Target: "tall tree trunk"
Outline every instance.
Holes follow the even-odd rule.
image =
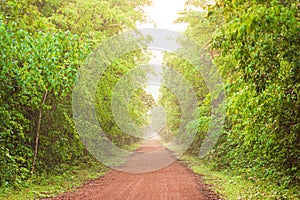
[[[42,102],[40,106],[39,113],[38,123],[36,135],[35,146],[33,162],[32,166],[32,170],[31,171],[33,175],[35,170],[36,161],[38,150],[39,139],[41,127],[41,123],[42,117],[43,106],[45,103],[47,95],[47,91],[45,91],[43,95],[43,97]]]

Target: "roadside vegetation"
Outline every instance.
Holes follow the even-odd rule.
[[[213,63],[223,79],[225,93],[226,115],[224,126],[222,130],[219,129],[212,134],[219,135],[219,139],[216,145],[204,160],[192,159],[193,169],[198,172],[210,176],[211,172],[222,177],[222,184],[228,197],[234,199],[239,197],[243,199],[264,199],[299,199],[300,171],[300,78],[299,47],[300,41],[299,2],[274,0],[262,1],[248,1],[240,0],[236,1],[218,0],[213,3],[209,1],[189,0],[178,22],[188,22],[188,27],[184,34],[192,39],[210,54]],[[186,126],[188,135],[196,130],[197,134],[187,153],[198,157],[200,148],[206,135],[212,120],[218,118],[218,111],[213,113],[211,109],[211,104],[221,98],[222,94],[217,92],[213,93],[209,92],[204,80],[208,77],[211,82],[215,79],[214,72],[207,68],[206,74],[200,73],[189,63],[174,54],[165,54],[164,63],[182,74],[193,87],[199,100],[198,107],[194,112],[195,119]],[[161,134],[172,136],[178,132],[180,111],[177,99],[167,91],[162,90],[161,104],[165,106],[167,115],[167,125]],[[230,182],[238,182],[235,187],[239,194],[235,196],[230,196],[234,191],[227,190],[227,184],[234,187]],[[190,50],[183,43],[181,51]],[[199,56],[193,59],[203,59]],[[236,181],[233,177],[240,177]],[[244,183],[246,189],[242,188]]]
[[[56,172],[48,173],[42,173],[27,180],[23,183],[22,187],[15,188],[11,187],[4,187],[0,188],[0,199],[11,200],[24,200],[42,198],[47,198],[54,197],[65,192],[69,191],[73,191],[84,184],[88,183],[89,181],[103,176],[108,169],[99,163],[100,162],[90,160],[88,163],[82,163],[76,166],[60,166],[60,170],[52,170]]]
[[[58,192],[80,184],[85,180],[105,172],[105,168],[95,161],[83,145],[76,130],[72,115],[72,90],[74,86],[77,72],[87,55],[104,40],[127,29],[136,27],[136,23],[146,19],[141,10],[142,7],[151,3],[146,0],[131,1],[123,0],[31,0],[5,0],[0,2],[0,121],[0,178],[1,198],[10,191],[22,191],[20,197],[28,191],[24,197],[40,196],[39,191],[49,193]],[[138,141],[124,134],[112,123],[111,114],[107,109],[111,98],[112,88],[104,82],[113,83],[117,81],[116,72],[121,76],[135,66],[135,54],[131,54],[131,59],[125,58],[120,58],[113,69],[106,72],[105,81],[99,82],[98,105],[98,112],[99,118],[106,118],[102,125],[107,131],[110,139],[117,144],[117,137],[127,148]],[[141,98],[136,97],[134,105],[143,105]],[[138,120],[139,113],[131,114]],[[141,91],[135,96],[142,95]]]
[[[180,158],[181,162],[185,164],[197,174],[201,176],[205,184],[208,184],[210,188],[214,191],[223,199],[228,199],[232,200],[243,199],[251,200],[260,199],[289,199],[294,200],[299,199],[299,192],[296,187],[288,188],[280,186],[275,182],[271,182],[266,179],[262,179],[255,176],[250,177],[237,172],[233,172],[229,170],[216,170],[213,166],[213,164],[196,156],[185,155]]]

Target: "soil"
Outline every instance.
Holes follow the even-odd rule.
[[[163,152],[165,160],[169,162],[172,156],[170,151],[166,150],[158,141],[152,140],[147,140],[136,153],[128,159],[128,163],[123,166],[125,170],[122,170],[122,166],[119,170],[112,170],[102,177],[91,181],[74,191],[70,191],[59,196],[50,199],[61,200],[81,199],[84,200],[185,200],[183,199],[192,200],[204,200],[208,199],[213,200],[220,199],[220,197],[212,191],[209,185],[204,184],[202,178],[194,173],[178,161],[176,160],[167,166],[150,172],[136,173],[123,172],[128,171],[136,164],[143,163],[140,167],[145,167],[150,162],[145,162],[145,157],[136,156],[144,153],[149,154],[148,152],[157,152],[157,150]],[[148,158],[152,159],[153,155]],[[150,170],[154,166],[150,166]]]

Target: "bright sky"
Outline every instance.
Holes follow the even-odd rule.
[[[151,20],[153,20],[156,25],[157,28],[161,28],[180,32],[185,30],[186,26],[185,24],[173,24],[174,21],[179,17],[178,12],[183,10],[184,6],[186,0],[152,0],[152,6],[148,7],[147,6],[144,10]],[[147,23],[143,24],[137,26],[140,28],[150,28],[154,27],[153,24]]]
[[[184,9],[184,5],[186,0],[152,0],[152,4],[150,7],[146,7],[144,10],[149,17],[149,19],[153,21],[153,23],[148,23],[140,24],[136,27],[141,28],[155,28],[153,27],[159,28],[166,29],[178,32],[183,32],[186,28],[187,24],[174,24],[173,22],[179,17],[178,12],[183,10]],[[150,83],[146,89],[146,91],[152,95],[156,101],[158,100],[159,96],[159,84],[155,83]],[[162,61],[162,56],[161,52],[157,51],[152,51],[153,53],[152,59],[149,63],[156,66],[161,65]],[[157,77],[156,80],[161,78]]]

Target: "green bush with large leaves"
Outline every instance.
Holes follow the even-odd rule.
[[[1,131],[2,153],[7,157],[1,157],[4,163],[1,181],[16,180],[25,178],[25,174],[29,175],[33,152],[31,147],[34,147],[40,109],[45,110],[44,114],[49,113],[58,113],[64,110],[57,108],[59,102],[69,94],[74,82],[79,61],[83,59],[83,55],[80,51],[78,38],[70,33],[46,33],[40,32],[35,34],[31,34],[24,30],[17,30],[11,29],[6,25],[1,22],[1,116]],[[56,129],[51,119],[42,121],[42,127],[48,127],[43,130],[52,129],[50,132]],[[16,165],[14,169],[8,174],[5,169],[11,167],[11,164]],[[44,142],[51,144],[51,139],[47,138]],[[44,157],[42,160],[49,156],[40,153],[40,157]],[[62,121],[66,121],[63,117]],[[54,158],[56,154],[52,154]],[[67,152],[62,153],[67,154]]]

